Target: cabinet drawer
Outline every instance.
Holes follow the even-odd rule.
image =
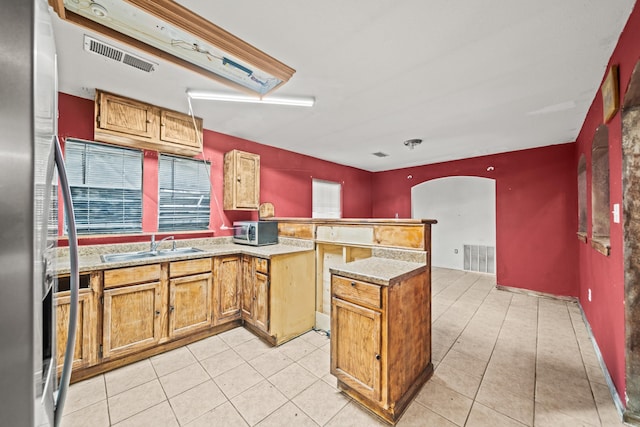
[[[140,283],[155,281],[160,280],[161,274],[161,268],[160,264],[153,264],[151,265],[147,265],[107,270],[104,273],[104,288],[110,288],[118,286]]]
[[[256,272],[265,273],[263,274],[268,274],[269,260],[267,259],[259,258],[255,258],[255,268]]]
[[[355,303],[377,308],[381,308],[381,286],[369,283],[337,276],[332,276],[332,292],[335,297],[353,302]]]
[[[188,275],[201,273],[212,272],[211,258],[202,258],[200,259],[195,259],[171,262],[169,268],[169,273],[171,278]]]

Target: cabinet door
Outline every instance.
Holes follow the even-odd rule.
[[[244,255],[242,257],[242,317],[247,323],[254,324],[254,258],[250,256]]]
[[[248,153],[238,152],[236,159],[236,180],[237,184],[235,189],[236,193],[235,199],[237,208],[244,209],[258,209],[259,205],[260,171],[260,159],[257,155]]]
[[[205,328],[211,326],[212,314],[211,305],[212,273],[201,274],[179,278],[171,279],[169,283],[170,292],[169,313],[169,334],[170,338],[175,338],[183,335],[187,335],[199,329]]]
[[[372,400],[379,401],[381,389],[380,381],[381,375],[381,313],[332,297],[331,332],[331,373],[350,387]]]
[[[163,141],[187,146],[199,150],[201,149],[200,136],[202,132],[202,119],[198,118],[192,118],[191,116],[171,111],[162,110],[161,113],[160,139]]]
[[[99,114],[97,124],[99,128],[149,138],[157,138],[156,134],[158,126],[159,109],[155,107],[129,99],[106,93],[99,93]]]
[[[135,285],[105,290],[104,297],[103,346],[103,357],[107,358],[127,354],[156,345],[160,339],[161,335],[160,323],[161,319],[161,282],[153,282],[147,284]]]
[[[80,292],[78,300],[78,314],[77,321],[76,338],[73,361],[73,369],[88,366],[93,361],[95,354],[92,354],[92,344],[91,340],[95,338],[94,332],[92,326],[94,323],[92,318],[96,315],[93,306],[93,293],[89,290]],[[68,292],[63,292],[60,297],[58,293],[54,299],[56,307],[56,360],[58,372],[61,372],[62,366],[64,359],[68,334],[69,319],[70,297]]]
[[[254,279],[254,323],[256,327],[268,333],[269,331],[269,280],[268,275],[261,273],[256,273]]]
[[[240,288],[241,275],[240,266],[240,256],[234,254],[233,256],[217,257],[214,263],[214,273],[215,277],[214,281],[215,303],[215,323],[219,324],[240,318],[241,311]]]

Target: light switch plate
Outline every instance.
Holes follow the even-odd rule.
[[[612,214],[613,212],[613,222],[616,223],[620,223],[620,205],[621,204],[617,203],[613,205],[613,209]]]

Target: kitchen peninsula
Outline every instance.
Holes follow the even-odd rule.
[[[316,220],[278,217],[279,244],[258,247],[233,244],[230,237],[178,240],[174,250],[165,248],[158,257],[128,259],[107,255],[146,251],[149,243],[85,246],[80,248],[80,317],[72,381],[77,381],[239,326],[244,326],[272,345],[279,345],[315,327],[331,331],[331,367],[341,389],[389,422],[395,422],[434,369],[431,363],[431,309],[430,228],[434,220],[382,220],[378,219]],[[61,286],[58,307],[58,337],[64,338],[67,320],[68,292],[63,289],[69,269],[63,261],[58,267]]]

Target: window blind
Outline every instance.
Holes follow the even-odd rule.
[[[312,181],[312,218],[341,218],[341,183],[314,179]]]
[[[142,232],[142,152],[134,150],[77,140],[67,139],[65,145],[65,161],[72,196],[78,234],[109,234]],[[67,227],[65,222],[65,233]]]
[[[161,155],[159,161],[159,220],[158,227],[160,231],[203,230],[208,229],[210,216],[210,189],[209,172],[210,164],[202,160],[195,160],[165,155]]]

